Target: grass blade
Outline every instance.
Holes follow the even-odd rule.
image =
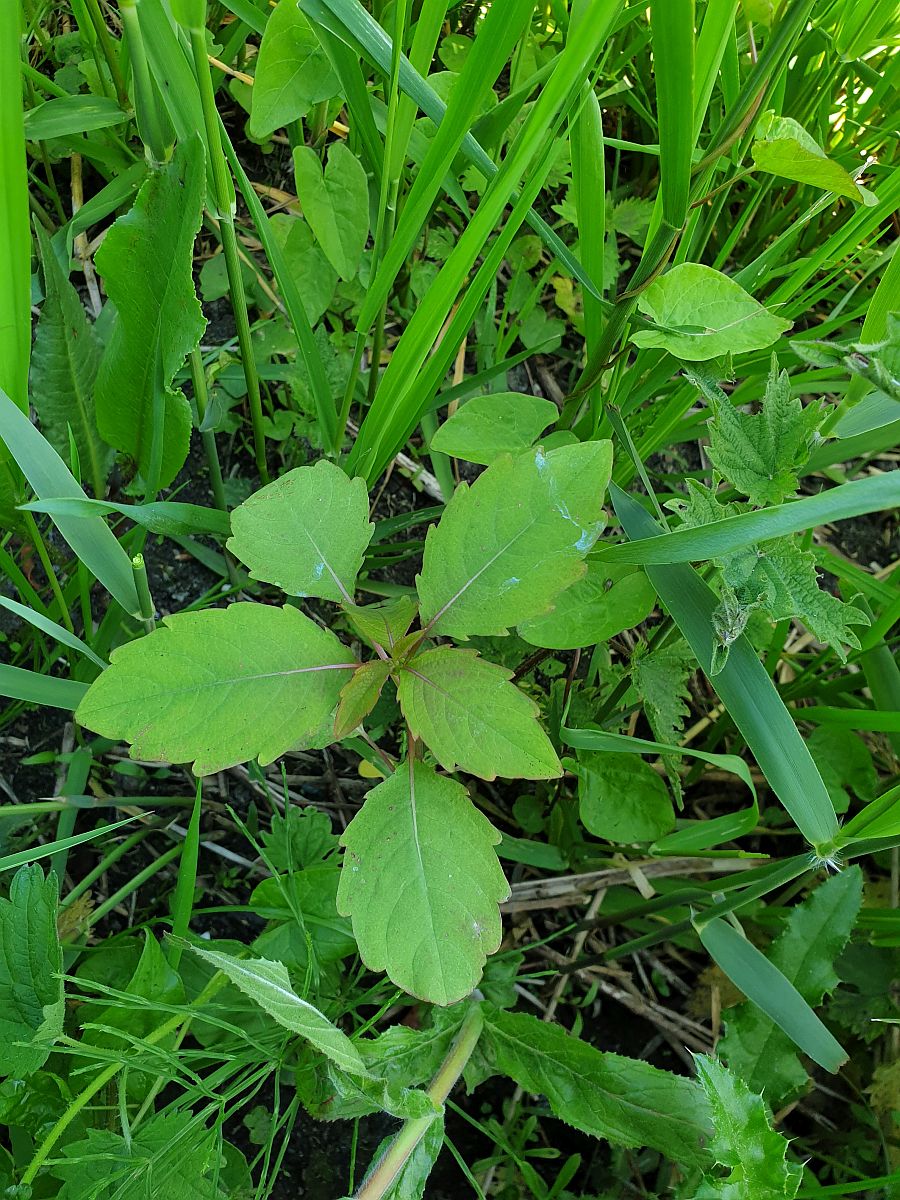
[[[46,676],[33,671],[0,663],[0,695],[34,704],[74,711],[88,690],[88,685],[77,681]]]
[[[27,389],[31,331],[30,240],[27,174],[20,61],[20,6],[17,2],[0,5],[0,177],[4,181],[0,193],[0,277],[4,281],[0,303],[0,386],[22,411],[27,410]]]

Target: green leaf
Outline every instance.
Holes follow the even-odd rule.
[[[632,682],[643,704],[654,735],[659,741],[668,743],[676,741],[690,710],[687,703],[691,698],[686,684],[694,665],[691,654],[682,642],[648,652],[643,646],[632,657]]]
[[[230,532],[230,518],[228,512],[177,501],[161,501],[144,504],[124,504],[103,500],[69,497],[54,497],[18,506],[23,510],[48,513],[53,517],[89,517],[97,513],[123,515],[153,533],[174,537],[200,533],[225,538]]]
[[[309,323],[313,325],[318,322],[332,301],[339,276],[315,240],[308,224],[300,218],[279,212],[268,219],[275,242],[280,246],[286,266],[295,284]]]
[[[592,835],[619,843],[650,842],[668,833],[674,828],[675,817],[668,791],[662,779],[651,766],[635,755],[624,753],[581,752],[576,761],[566,760],[577,776],[581,822]]]
[[[189,612],[165,618],[164,627],[112,652],[110,666],[92,685],[75,716],[80,723],[104,736],[130,741],[132,757],[181,763],[193,760],[196,775],[209,774],[258,757],[264,766],[289,749],[321,743],[339,694],[354,665],[350,654],[333,635],[294,609],[239,602],[224,609]],[[266,713],[265,721],[247,720],[251,713]]]
[[[341,692],[334,724],[334,732],[335,740],[341,740],[353,732],[376,705],[393,665],[390,661],[375,660],[362,665],[344,687]]]
[[[490,781],[497,777],[542,779],[558,777],[563,772],[551,742],[537,721],[538,706],[511,682],[512,672],[479,657],[476,652],[441,646],[421,653],[407,663],[399,676],[398,695],[401,708],[413,734],[423,740],[446,771],[461,769]]]
[[[43,1066],[57,1037],[62,1033],[65,1007],[61,974],[63,968],[61,948],[57,931],[58,886],[55,875],[50,874],[45,881],[41,868],[35,865],[21,868],[14,877],[8,899],[0,898],[0,1054],[0,1075],[24,1078]]]
[[[135,1130],[128,1141],[110,1130],[88,1129],[84,1139],[63,1145],[60,1157],[54,1160],[50,1173],[63,1182],[59,1200],[82,1200],[86,1198],[115,1196],[116,1200],[144,1200],[151,1195],[171,1200],[221,1200],[223,1193],[216,1182],[220,1161],[219,1138],[188,1112],[169,1112],[151,1116]]]
[[[287,809],[284,818],[276,812],[271,816],[271,830],[262,832],[262,840],[269,860],[276,870],[291,871],[309,866],[322,860],[338,847],[338,837],[333,833],[331,817],[311,806],[301,808],[293,806]]]
[[[706,1177],[696,1194],[696,1200],[781,1200],[795,1196],[803,1175],[803,1167],[786,1161],[788,1141],[772,1128],[764,1101],[717,1061],[704,1055],[695,1055],[699,1080],[709,1100],[714,1129],[708,1148],[718,1164],[731,1169],[729,1175],[723,1178]]]
[[[293,153],[296,187],[304,215],[324,253],[341,278],[348,281],[355,276],[369,232],[368,184],[365,170],[351,150],[342,141],[330,144],[324,174],[318,154],[308,146],[295,147]]]
[[[263,140],[273,132],[305,115],[314,104],[331,98],[338,90],[339,85],[329,59],[306,18],[300,11],[295,0],[280,0],[268,19],[260,45],[255,71],[248,131],[254,139]]]
[[[611,467],[611,442],[597,441],[545,451],[540,447],[516,458],[502,455],[470,487],[461,483],[437,525],[428,530],[421,573],[417,579],[422,622],[430,631],[464,638],[470,634],[497,635],[548,610],[555,595],[585,575],[583,560],[605,524],[602,502]]]
[[[432,1119],[425,1132],[403,1165],[388,1189],[383,1194],[385,1200],[422,1200],[429,1175],[444,1145],[444,1118],[442,1114]],[[372,1163],[378,1163],[393,1141],[393,1136],[388,1136],[380,1143],[372,1157]]]
[[[25,136],[30,141],[39,141],[79,134],[122,124],[128,120],[128,116],[115,101],[106,97],[87,94],[81,94],[55,98],[36,105],[25,113]]]
[[[287,970],[283,964],[260,958],[244,959],[191,944],[192,951],[222,973],[283,1027],[303,1037],[341,1068],[355,1074],[366,1074],[366,1067],[357,1049],[347,1036],[327,1019],[319,1010],[298,996],[293,990]]]
[[[146,483],[154,490],[171,483],[187,457],[192,421],[190,407],[182,392],[171,390],[172,379],[188,354],[198,345],[206,323],[196,296],[192,274],[193,242],[199,228],[206,184],[202,143],[197,136],[186,144],[179,143],[170,162],[152,173],[141,187],[131,211],[117,220],[107,234],[95,258],[109,296],[116,307],[117,319],[99,369],[95,393],[96,414],[101,435],[110,445],[133,456]]]
[[[98,435],[92,394],[102,351],[76,291],[64,273],[42,226],[37,222],[35,227],[44,280],[45,297],[33,345],[30,378],[30,394],[44,435],[64,459],[70,455],[69,430],[77,448],[82,471],[98,497],[104,494],[111,453]]]
[[[808,460],[814,435],[822,415],[818,405],[803,406],[798,397],[792,397],[789,378],[786,371],[779,372],[774,360],[759,413],[751,414],[739,412],[726,397],[714,402],[713,418],[709,424],[709,457],[720,473],[755,505],[778,504],[797,490],[799,471]]]
[[[512,392],[473,397],[441,425],[431,440],[431,449],[475,463],[488,465],[502,453],[516,454],[528,448],[549,424],[555,422],[559,415],[555,404],[539,397]]]
[[[771,946],[767,957],[810,1006],[818,1005],[838,984],[834,963],[850,937],[862,900],[862,876],[859,867],[852,867],[824,881],[799,905],[791,909],[783,931]],[[792,1040],[773,1020],[752,1003],[744,1003],[726,1012],[726,1032],[717,1049],[733,1071],[742,1077],[753,1091],[764,1092],[773,1107],[807,1086],[807,1074],[798,1057]]]
[[[894,837],[900,834],[900,787],[895,787],[888,790],[857,813],[842,827],[840,841],[842,845],[863,839]]]
[[[226,547],[250,569],[252,578],[275,584],[288,594],[351,602],[357,575],[374,528],[368,521],[368,497],[363,479],[350,479],[341,469],[323,458],[313,466],[294,469],[252,495],[231,514],[232,535]]]
[[[99,1011],[92,1005],[82,1019],[83,1025],[89,1022],[108,1028],[85,1031],[85,1038],[93,1045],[121,1048],[124,1040],[108,1030],[124,1030],[129,1037],[140,1039],[150,1034],[159,1023],[159,1008],[164,1005],[183,1004],[185,1000],[184,986],[177,972],[173,970],[156,939],[149,931],[144,930],[144,943],[138,963],[124,991],[140,1001],[131,1005],[117,1003],[105,1008],[98,1004]]]
[[[692,1080],[663,1071],[644,1062],[600,1051],[556,1025],[526,1014],[486,1009],[485,1031],[479,1046],[493,1070],[513,1078],[526,1092],[545,1095],[555,1116],[582,1131],[615,1144],[631,1147],[651,1146],[676,1161],[693,1165],[709,1161],[701,1143],[710,1132],[709,1108],[702,1089]]]
[[[702,945],[730,980],[755,1004],[801,1049],[826,1070],[836,1073],[849,1056],[822,1023],[797,989],[786,977],[782,971],[728,922],[720,917],[714,917],[696,925]]]
[[[840,164],[829,159],[813,137],[799,124],[791,118],[777,116],[771,111],[764,114],[757,122],[751,152],[755,166],[762,171],[801,183],[811,185],[857,201],[864,200],[864,193],[849,174]]]
[[[0,389],[0,436],[13,453],[18,465],[39,497],[69,497],[86,500],[86,496],[61,458],[28,418],[4,392]],[[141,608],[136,592],[131,561],[101,516],[74,519],[61,516],[52,518],[60,532],[79,559],[96,577],[127,612],[138,616]]]
[[[550,612],[530,619],[519,625],[517,632],[529,644],[554,649],[571,649],[599,644],[639,624],[652,612],[656,599],[655,591],[644,573],[620,569],[589,557],[586,575],[557,596]]]
[[[417,603],[414,597],[404,595],[391,600],[365,606],[346,605],[344,610],[355,631],[365,640],[373,645],[377,643],[387,650],[392,649],[396,641],[405,635],[417,611]]]
[[[487,955],[498,949],[502,934],[499,905],[510,892],[493,848],[500,835],[470,801],[464,788],[421,761],[404,763],[389,779],[372,790],[340,840],[346,849],[337,901],[339,913],[350,916],[362,959],[371,970],[386,971],[395,985],[433,1004],[450,1005],[463,998],[478,984]]]
[[[660,327],[656,330],[642,329],[632,334],[632,339],[639,347],[657,347],[667,350],[677,358],[692,361],[704,361],[721,355],[759,349],[772,345],[791,326],[791,322],[778,317],[756,301],[735,281],[710,267],[695,263],[681,263],[655,280],[638,295],[637,305],[640,310]]]
[[[74,680],[54,677],[26,669],[0,664],[0,695],[34,704],[70,710],[74,710],[84,697],[88,685]]]

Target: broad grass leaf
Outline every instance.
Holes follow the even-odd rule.
[[[192,951],[229,978],[236,987],[256,1003],[283,1027],[305,1038],[328,1058],[341,1068],[355,1074],[366,1074],[366,1068],[357,1049],[348,1037],[311,1004],[297,996],[292,987],[287,970],[283,963],[260,958],[239,958],[217,951],[207,950],[197,945],[191,945]]]
[[[368,184],[365,170],[351,150],[342,141],[330,144],[324,171],[318,154],[308,146],[295,147],[293,154],[296,187],[305,217],[326,257],[343,280],[348,281],[355,277],[369,230]]]
[[[328,57],[306,18],[299,9],[295,0],[281,0],[268,18],[260,45],[255,71],[248,130],[253,139],[262,140],[276,130],[304,116],[315,103],[329,99],[338,92],[339,84]]]
[[[709,1101],[715,1131],[707,1146],[717,1163],[730,1169],[729,1176],[718,1178],[708,1174],[695,1194],[697,1200],[784,1200],[796,1194],[803,1175],[803,1166],[786,1161],[788,1141],[772,1128],[764,1100],[717,1061],[704,1055],[696,1055],[695,1059],[699,1081]]]
[[[588,832],[595,836],[619,843],[650,842],[671,832],[675,823],[675,816],[668,790],[663,780],[651,766],[635,755],[626,753],[588,752],[580,753],[576,762],[568,762],[578,778],[579,807],[581,820]]]
[[[198,136],[178,144],[171,161],[151,174],[140,190],[131,211],[118,219],[108,232],[95,258],[109,296],[116,307],[117,319],[99,369],[95,393],[96,414],[101,435],[112,446],[136,459],[144,481],[158,488],[170,484],[187,457],[192,423],[190,407],[182,392],[171,388],[173,376],[199,342],[206,323],[196,296],[192,274],[193,243],[200,224],[206,181],[202,143]],[[157,415],[162,444],[154,449],[154,426]]]
[[[25,132],[27,140],[35,142],[76,135],[125,123],[129,118],[115,100],[106,97],[86,94],[80,94],[54,98],[38,104],[25,113]]]
[[[768,959],[796,989],[808,1004],[816,1006],[839,984],[834,964],[851,935],[862,900],[862,876],[859,868],[855,866],[825,880],[799,905],[791,909],[782,932],[768,951]],[[770,1104],[775,1106],[807,1086],[807,1074],[799,1059],[792,1039],[765,1013],[752,1003],[743,1003],[725,1013],[726,1034],[717,1048],[731,1069],[756,1092],[764,1092]]]
[[[485,1028],[479,1048],[491,1069],[514,1079],[526,1092],[545,1095],[555,1116],[585,1133],[625,1147],[652,1147],[675,1161],[691,1165],[705,1165],[710,1159],[701,1144],[711,1131],[709,1107],[702,1088],[694,1081],[656,1068],[641,1061],[598,1050],[552,1023],[544,1022],[529,1014],[485,1009]]]
[[[430,1003],[449,1006],[469,994],[479,981],[487,956],[498,949],[502,935],[499,905],[510,892],[493,847],[501,838],[488,820],[475,808],[461,784],[439,775],[426,762],[404,762],[390,778],[373,789],[341,838],[345,854],[337,900],[340,913],[350,916],[362,959],[371,970],[384,971],[397,986]]]
[[[421,573],[417,578],[422,623],[432,632],[456,636],[505,634],[509,628],[549,610],[553,597],[585,575],[583,561],[605,524],[603,501],[611,467],[611,442],[599,441],[545,451],[540,447],[517,457],[502,455],[470,487],[460,484],[437,526],[428,530]]]
[[[57,931],[58,885],[54,874],[45,879],[40,866],[22,866],[13,879],[8,899],[0,898],[0,1054],[0,1075],[22,1078],[40,1069],[50,1054],[55,1039],[62,1033],[65,1007],[62,978],[62,952]]]
[[[652,282],[638,295],[637,308],[660,327],[656,330],[643,329],[632,334],[632,340],[642,348],[663,348],[678,358],[689,361],[704,361],[726,354],[760,349],[770,346],[791,326],[791,322],[776,315],[755,300],[734,280],[710,267],[695,263],[681,263]]]
[[[740,635],[731,645],[727,662],[711,681],[772,788],[811,845],[830,845],[839,829],[831,800],[806,746],[771,679],[748,641]],[[690,566],[681,564],[647,566],[648,575],[707,676],[711,677],[714,632],[712,622],[718,598]],[[626,533],[632,538],[655,539],[660,528],[636,501],[615,487],[611,496]]]
[[[218,1136],[186,1111],[153,1115],[136,1129],[129,1141],[111,1130],[89,1128],[84,1139],[64,1144],[60,1157],[54,1160],[50,1174],[64,1183],[58,1200],[83,1200],[87,1197],[114,1197],[118,1200],[147,1200],[148,1195],[169,1200],[220,1200],[223,1194],[216,1181],[220,1160]]]
[[[75,716],[82,725],[106,736],[130,741],[132,757],[171,762],[194,761],[194,773],[202,776],[257,757],[266,765],[290,748],[327,743],[331,717],[340,690],[355,665],[340,641],[294,608],[237,602],[224,609],[184,613],[165,618],[163,627],[112,652],[110,666],[92,685]]]
[[[32,401],[44,435],[64,459],[70,456],[69,430],[77,448],[83,477],[87,478],[97,498],[104,495],[111,452],[99,436],[94,409],[93,389],[102,353],[102,349],[76,292],[63,270],[42,227],[36,223],[36,236],[43,273],[45,296],[34,341],[29,382]]]
[[[441,425],[431,440],[430,449],[486,466],[502,453],[516,454],[528,448],[559,415],[555,404],[539,397],[512,392],[473,397]]]
[[[701,942],[712,958],[733,983],[756,1005],[801,1049],[819,1065],[835,1074],[849,1056],[820,1020],[795,986],[779,968],[729,923],[721,917],[712,917],[697,926]]]
[[[768,173],[823,189],[859,202],[864,200],[865,194],[844,167],[829,158],[811,135],[796,121],[787,117],[778,117],[770,110],[757,123],[751,153],[756,168]]]
[[[532,645],[555,649],[573,649],[598,644],[640,624],[653,610],[656,600],[656,592],[645,574],[607,565],[603,562],[589,557],[585,576],[556,596],[550,612],[524,621],[517,629],[519,636]]]
[[[442,645],[420,654],[408,662],[399,677],[398,695],[403,714],[415,736],[421,738],[448,772],[460,769],[490,781],[497,777],[541,779],[558,777],[562,770],[554,748],[538,721],[538,706],[511,682],[511,671],[479,657],[476,652]]]
[[[313,596],[336,601],[351,601],[359,569],[374,527],[368,520],[368,496],[362,479],[351,479],[333,463],[322,458],[314,466],[296,468],[256,492],[231,513],[232,536],[227,543],[228,549],[250,569],[252,578],[274,584],[290,595]]]
[[[15,460],[38,497],[45,498],[67,497],[85,501],[87,497],[61,458],[28,418],[4,392],[0,389],[0,437],[14,453]],[[80,560],[127,612],[136,615],[141,613],[130,559],[101,516],[76,518],[54,516],[53,520],[63,537]]]
[[[84,697],[88,685],[75,680],[59,678],[6,664],[0,664],[0,695],[38,705],[58,708],[71,711],[75,709]]]

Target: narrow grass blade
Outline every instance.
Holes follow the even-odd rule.
[[[39,497],[71,497],[81,500],[88,499],[63,461],[30,421],[0,388],[0,435],[34,490]],[[79,559],[95,576],[126,611],[139,616],[140,608],[132,574],[131,561],[101,517],[60,517],[53,520],[62,535]]]
[[[736,986],[794,1041],[797,1046],[825,1070],[836,1073],[847,1059],[848,1055],[781,971],[727,921],[718,917],[704,922],[696,921],[697,932],[704,947],[716,963]]]
[[[45,616],[0,594],[0,606],[32,625],[60,643],[84,655],[101,668],[105,668],[107,664],[79,637]]]
[[[34,704],[74,711],[88,690],[88,685],[76,681],[51,677],[28,670],[0,663],[0,695]]]
[[[651,6],[651,22],[654,72],[656,87],[656,111],[659,134],[662,213],[665,221],[674,228],[681,228],[687,216],[694,142],[694,0],[654,0]]]
[[[3,282],[0,298],[0,385],[22,411],[27,409],[27,387],[31,332],[30,242],[28,186],[22,100],[22,87],[20,63],[20,5],[16,3],[0,4],[0,178],[3,182],[0,191],[0,278]]]
[[[665,532],[654,525],[656,532],[652,536],[603,548],[598,555],[605,562],[640,564],[667,564],[702,561],[725,556],[755,543],[810,529],[828,523],[874,512],[887,511],[900,505],[900,477],[887,473],[862,478],[824,491],[815,496],[727,518],[701,526]]]
[[[135,821],[136,817],[131,816],[119,821],[73,836],[32,847],[0,858],[0,871],[5,871],[49,857],[57,853],[99,838]]]
[[[19,506],[22,510],[47,513],[52,517],[91,517],[97,514],[108,515],[115,513],[126,517],[153,533],[171,536],[177,535],[206,534],[224,538],[230,536],[231,528],[229,514],[220,510],[176,501],[163,501],[137,505],[122,504],[85,498],[64,497],[44,499]]]
[[[713,640],[712,614],[716,606],[716,596],[691,567],[683,564],[646,566],[648,576],[716,690],[772,788],[806,839],[815,847],[829,848],[838,832],[838,824],[830,796],[804,742],[773,683],[749,642],[742,636],[733,641],[725,667],[717,675],[711,675]],[[629,537],[653,535],[659,528],[639,503],[612,484],[610,492],[617,515]]]

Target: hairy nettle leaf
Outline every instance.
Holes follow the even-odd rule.
[[[414,735],[423,739],[445,770],[461,769],[489,780],[497,777],[549,778],[561,775],[560,763],[549,739],[537,722],[538,706],[510,682],[511,671],[483,659],[474,652],[441,645],[409,660],[400,676],[398,694],[403,713]]]
[[[339,693],[356,664],[337,639],[294,608],[238,603],[223,609],[168,616],[162,629],[113,651],[110,667],[94,682],[75,715],[78,721],[96,732],[132,742],[132,757],[174,762],[194,761],[194,772],[202,776],[257,757],[265,765],[290,748],[328,744],[333,738],[330,724]]]
[[[611,443],[603,441],[562,447],[545,452],[539,447],[515,458],[502,454],[470,487],[461,483],[438,525],[428,531],[421,574],[417,578],[422,624],[429,632],[458,636],[502,634],[520,623],[549,610],[553,597],[585,575],[584,558],[604,527],[603,500],[611,469]]]
[[[372,970],[385,971],[397,986],[435,1004],[448,1005],[463,998],[477,985],[487,956],[497,950],[502,936],[499,904],[510,892],[493,848],[501,838],[487,819],[472,805],[464,788],[421,761],[409,761],[368,794],[364,805],[342,836],[345,857],[337,899],[338,911],[350,917],[362,958]]]
[[[252,578],[275,584],[288,594],[350,602],[364,553],[375,527],[368,522],[368,498],[364,482],[359,478],[351,480],[340,468],[322,458],[312,467],[296,468],[255,493],[231,514],[232,535],[227,544],[228,549],[249,567]]]
[[[640,329],[631,338],[639,347],[659,347],[684,360],[704,361],[721,355],[764,348],[771,345],[791,326],[791,322],[775,315],[755,300],[734,280],[710,267],[695,263],[681,263],[655,280],[638,295],[637,307],[660,327],[656,330]]]
[[[62,1032],[65,1006],[62,979],[62,952],[56,926],[58,894],[57,878],[52,874],[45,880],[40,866],[22,867],[14,877],[8,899],[0,899],[0,1075],[22,1078],[38,1070],[48,1058],[54,1041]]]

